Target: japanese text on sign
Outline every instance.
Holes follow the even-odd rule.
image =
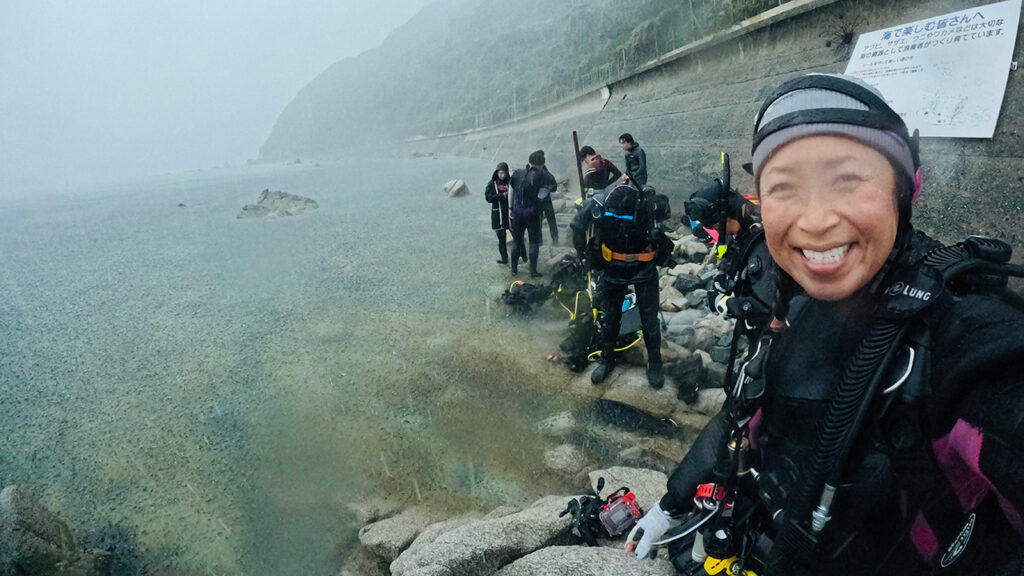
[[[860,35],[845,73],[859,77],[878,88],[911,129],[919,129],[922,136],[947,137],[990,138],[995,130],[1008,76],[1021,9],[1021,0],[1008,0]]]

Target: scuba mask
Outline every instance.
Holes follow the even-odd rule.
[[[689,199],[684,202],[684,208],[686,216],[691,221],[691,229],[696,225],[713,226],[718,223],[720,211],[717,202],[698,197]]]

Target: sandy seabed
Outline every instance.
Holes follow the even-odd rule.
[[[371,497],[432,504],[454,510],[523,503],[565,488],[541,466],[545,442],[535,431],[535,422],[574,404],[563,391],[570,374],[541,360],[557,346],[558,332],[508,317],[492,297],[507,281],[507,271],[495,265],[496,246],[482,189],[494,167],[477,161],[426,158],[267,166],[197,173],[99,189],[0,200],[0,484],[17,483],[66,519],[85,545],[117,551],[119,574],[335,574],[340,560],[356,539],[349,503]],[[235,220],[237,212],[266,188],[312,197],[321,208],[293,219]],[[439,192],[446,179],[465,178],[474,195],[450,200]]]

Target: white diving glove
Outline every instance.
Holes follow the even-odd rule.
[[[644,532],[636,547],[635,552],[636,556],[641,559],[645,558],[651,550],[654,542],[660,540],[670,527],[671,518],[669,514],[662,510],[659,502],[654,505],[637,523],[637,527],[641,528]]]
[[[715,311],[720,315],[725,316],[729,314],[727,303],[731,296],[724,294],[719,294],[715,299]]]

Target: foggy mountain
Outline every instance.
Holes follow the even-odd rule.
[[[509,0],[498,5],[484,0],[437,0],[391,34],[380,47],[335,63],[302,89],[281,114],[260,152],[260,160],[275,160],[328,155],[414,136],[456,132],[501,122],[541,108],[629,72],[655,56],[776,5],[781,0],[637,0],[627,5],[615,0],[570,0],[562,2],[539,0]]]

